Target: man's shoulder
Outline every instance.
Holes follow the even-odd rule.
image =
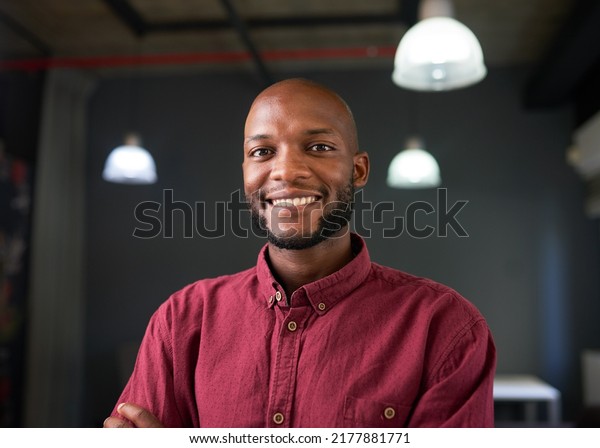
[[[179,314],[192,312],[205,306],[208,299],[212,300],[210,301],[232,298],[240,291],[251,287],[256,281],[256,268],[253,267],[236,273],[201,279],[187,285],[172,294],[160,307],[163,311],[170,310]]]
[[[382,289],[387,289],[392,297],[403,302],[408,302],[421,309],[428,308],[432,312],[458,312],[472,319],[481,319],[482,317],[479,311],[471,301],[451,287],[429,278],[415,275],[390,267],[372,262],[371,277],[384,285]]]
[[[256,267],[252,267],[236,273],[222,275],[215,277],[211,277],[200,279],[184,287],[174,294],[187,294],[191,293],[193,294],[208,290],[212,290],[227,287],[235,286],[250,281],[256,277]]]
[[[455,290],[450,287],[426,277],[417,276],[398,269],[372,262],[372,266],[371,273],[373,277],[387,283],[393,287],[400,287],[404,286],[409,287],[422,287],[431,289],[437,293],[442,294],[451,293],[458,294]]]

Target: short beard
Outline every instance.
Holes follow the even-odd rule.
[[[310,236],[299,235],[295,235],[288,237],[283,237],[273,234],[267,225],[267,221],[265,217],[261,215],[258,208],[261,201],[255,194],[253,198],[247,198],[250,205],[252,223],[258,235],[267,237],[268,241],[276,247],[281,249],[294,250],[301,250],[313,247],[320,243],[333,237],[345,227],[348,226],[353,210],[353,202],[355,190],[353,182],[349,182],[346,187],[338,192],[336,196],[335,201],[328,203],[324,206],[323,215],[319,220],[316,230]]]

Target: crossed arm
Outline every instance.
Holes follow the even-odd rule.
[[[123,418],[115,417],[109,417],[104,421],[103,428],[162,428],[163,426],[159,420],[151,413],[147,410],[141,407],[131,403],[123,403],[118,406],[117,411]]]

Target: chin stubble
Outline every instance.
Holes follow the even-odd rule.
[[[336,196],[335,200],[324,205],[323,216],[319,219],[316,230],[309,235],[293,235],[288,237],[275,235],[268,227],[266,218],[259,211],[260,204],[264,199],[257,193],[247,199],[250,206],[252,223],[256,231],[259,236],[266,236],[269,242],[278,248],[290,250],[300,250],[313,247],[322,242],[336,236],[343,229],[348,225],[352,215],[352,205],[355,191],[353,182],[349,182],[344,189],[340,190]]]

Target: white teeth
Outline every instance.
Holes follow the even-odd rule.
[[[310,203],[316,201],[316,196],[310,196],[308,197],[300,197],[292,198],[276,199],[272,200],[273,205],[278,206],[286,207],[293,206],[305,205]]]

